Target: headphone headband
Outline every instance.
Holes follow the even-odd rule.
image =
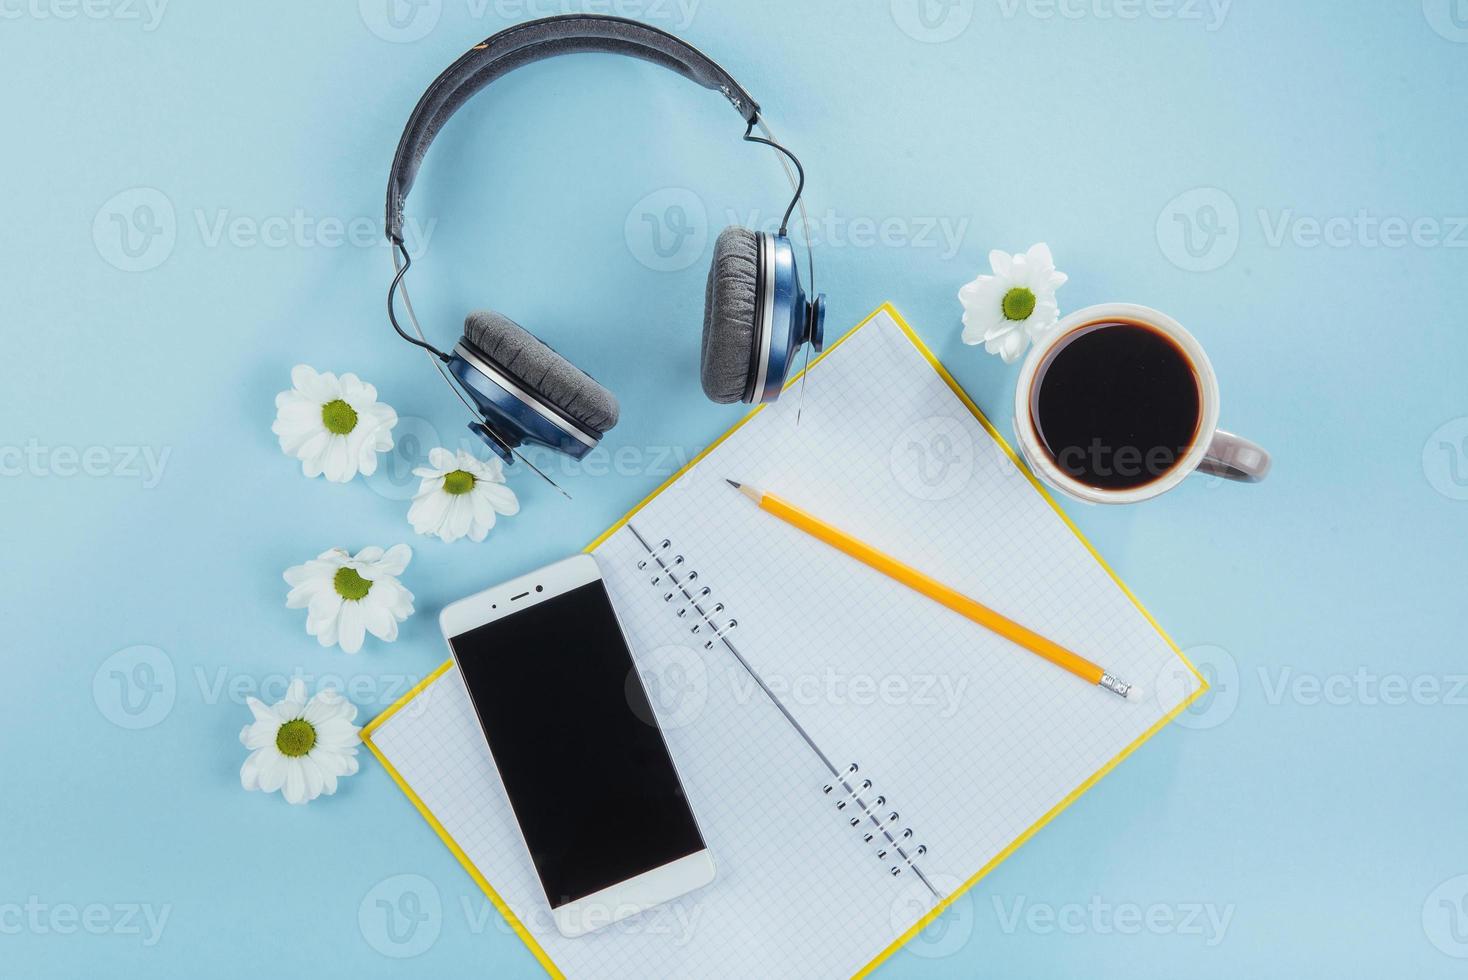
[[[439,76],[419,100],[403,132],[395,154],[387,190],[386,227],[389,240],[401,246],[404,204],[420,165],[436,135],[461,106],[491,82],[521,66],[563,54],[593,52],[626,55],[663,66],[707,88],[721,92],[751,126],[758,120],[759,106],[727,72],[700,51],[675,36],[651,26],[623,18],[602,15],[572,14],[542,18],[504,29],[469,50]]]

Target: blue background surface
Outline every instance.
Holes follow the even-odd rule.
[[[451,344],[464,311],[489,304],[528,324],[619,392],[625,417],[590,467],[541,458],[577,498],[568,505],[524,471],[510,478],[525,507],[480,545],[415,538],[405,520],[413,453],[463,434],[457,404],[383,320],[390,256],[379,238],[385,170],[418,93],[464,48],[510,23],[578,4],[436,0],[323,4],[4,0],[0,36],[6,141],[0,515],[4,683],[0,687],[0,968],[7,976],[534,975],[539,968],[370,755],[337,795],[300,809],[238,787],[245,695],[277,699],[292,674],[344,684],[366,720],[445,658],[435,614],[449,600],[577,550],[739,415],[702,400],[696,370],[703,279],[714,235],[729,221],[772,222],[785,203],[783,177],[719,99],[647,64],[587,55],[520,70],[467,107],[437,141],[409,209],[422,231],[414,295],[436,341]],[[1217,688],[956,904],[939,927],[885,964],[879,976],[1462,976],[1468,944],[1464,547],[1468,542],[1467,129],[1468,5],[1449,0],[1360,3],[988,0],[799,3],[629,0],[601,8],[643,17],[704,47],[762,100],[775,131],[803,155],[833,336],[890,298],[1006,434],[1015,369],[959,342],[958,286],[986,268],[986,251],[1048,241],[1070,279],[1061,308],[1125,299],[1169,310],[1205,342],[1222,381],[1224,423],[1275,451],[1275,474],[1255,489],[1201,479],[1137,509],[1066,508]],[[405,419],[379,477],[342,486],[305,480],[270,435],[274,398],[296,362],[363,375]],[[359,657],[318,648],[285,602],[280,572],[330,546],[413,545],[406,579],[419,608],[393,646],[370,640]],[[407,890],[428,910],[409,961],[376,902]]]

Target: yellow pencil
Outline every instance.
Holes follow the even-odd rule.
[[[918,592],[1093,684],[1124,698],[1140,699],[1142,691],[1140,687],[1122,681],[1092,662],[913,568],[852,537],[843,531],[772,495],[732,480],[725,480],[763,510]]]

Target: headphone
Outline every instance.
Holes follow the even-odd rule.
[[[611,392],[507,316],[487,309],[468,314],[461,339],[448,355],[427,342],[403,283],[411,261],[403,237],[404,203],[433,138],[463,104],[496,79],[521,66],[565,53],[597,52],[627,55],[662,66],[723,95],[747,123],[743,140],[772,147],[795,165],[795,175],[782,160],[795,191],[776,234],[731,225],[718,235],[706,284],[700,379],[705,394],[716,403],[768,403],[777,399],[804,344],[823,350],[824,295],[808,296],[802,286],[786,226],[804,188],[804,171],[798,159],[775,140],[761,119],[759,106],[732,77],[703,53],[667,32],[635,21],[611,16],[572,14],[544,18],[507,28],[471,48],[437,78],[419,100],[400,138],[387,188],[386,225],[396,273],[388,293],[388,317],[400,337],[436,357],[435,367],[479,420],[468,426],[508,464],[528,442],[582,459],[618,421],[619,405]],[[396,298],[398,291],[417,337],[410,336],[397,321]],[[808,273],[814,277],[807,236]]]

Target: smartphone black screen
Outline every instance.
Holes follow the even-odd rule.
[[[706,848],[602,583],[595,581],[536,603],[503,618],[449,639],[486,736],[489,747],[552,907],[559,907],[640,873]]]

